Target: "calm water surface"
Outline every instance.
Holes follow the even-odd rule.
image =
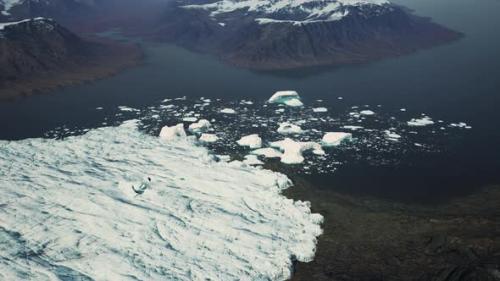
[[[173,46],[144,43],[147,59],[143,66],[128,70],[117,76],[89,84],[61,89],[50,95],[39,95],[0,105],[0,139],[18,139],[43,136],[45,132],[61,126],[78,127],[97,127],[121,105],[140,107],[156,104],[164,98],[184,96],[235,99],[249,98],[265,100],[276,90],[295,89],[303,96],[305,102],[322,99],[334,109],[341,110],[353,105],[381,105],[392,108],[404,107],[417,116],[424,111],[435,119],[468,122],[473,128],[460,143],[451,144],[448,152],[407,159],[407,164],[396,167],[375,167],[361,164],[344,167],[329,176],[310,176],[320,188],[332,188],[339,191],[380,196],[403,201],[433,202],[469,192],[488,184],[500,183],[500,29],[500,0],[397,0],[401,4],[416,10],[418,14],[432,17],[437,22],[464,33],[465,37],[460,41],[407,56],[361,65],[337,68],[317,69],[272,73],[259,73],[227,66],[208,56],[192,53]],[[103,111],[96,111],[95,107],[104,107]],[[336,100],[338,96],[344,97],[343,101]]]

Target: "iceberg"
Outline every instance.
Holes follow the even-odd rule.
[[[212,143],[217,142],[219,138],[214,134],[210,134],[204,133],[200,136],[199,141],[200,141],[204,143]]]
[[[273,148],[262,148],[254,150],[251,153],[256,155],[263,156],[266,158],[281,158],[283,154],[279,151]]]
[[[237,141],[238,145],[242,146],[246,146],[250,148],[250,149],[254,149],[261,148],[262,146],[262,140],[259,136],[258,134],[254,134],[246,136],[245,136],[241,138],[241,139]]]
[[[352,135],[351,133],[339,132],[327,132],[323,137],[321,142],[323,146],[329,147],[333,146],[337,146],[344,142],[346,142],[352,140]]]
[[[2,181],[0,192],[1,217],[0,222],[0,280],[20,280],[19,275],[34,280],[59,280],[62,276],[82,280],[286,280],[291,278],[294,258],[302,262],[311,262],[315,253],[317,238],[321,233],[322,215],[312,213],[308,202],[294,201],[281,195],[282,190],[290,186],[291,182],[285,175],[235,162],[227,163],[215,161],[205,148],[197,146],[188,140],[165,142],[159,138],[139,132],[132,121],[119,126],[94,129],[84,135],[68,137],[62,140],[48,139],[30,139],[18,141],[0,141],[0,174]],[[131,187],[146,176],[152,179],[150,188],[140,196]]]
[[[399,140],[401,137],[402,136],[398,134],[389,130],[385,130],[384,133],[385,133],[385,137],[389,140],[395,141],[399,141]]]
[[[296,91],[278,91],[267,101],[270,103],[283,104],[287,106],[294,107],[299,107],[303,106],[303,104],[300,99],[300,97]]]
[[[229,108],[225,108],[221,110],[220,109],[220,113],[225,114],[236,114],[236,111],[233,109]]]
[[[188,128],[189,131],[193,133],[206,132],[211,127],[211,123],[207,120],[206,119],[202,119],[198,121],[198,122],[190,124]]]
[[[371,110],[364,110],[360,111],[360,114],[366,116],[370,116],[375,115],[375,112]]]
[[[328,109],[324,107],[320,107],[316,108],[313,108],[313,112],[316,113],[323,113],[328,112]]]
[[[174,126],[165,126],[161,129],[159,137],[164,140],[169,141],[186,138],[186,133],[184,129],[184,125],[185,124],[181,123]]]
[[[421,118],[414,118],[407,122],[408,126],[421,127],[431,125],[435,124],[434,123],[434,122],[430,117],[426,116],[425,116]]]
[[[313,153],[317,155],[324,155],[325,153],[321,146],[317,143],[313,142],[298,142],[293,140],[289,138],[284,139],[284,140],[270,143],[271,147],[279,148],[283,153],[281,157],[281,162],[287,164],[301,164],[304,160],[303,153],[307,151],[312,150]]]
[[[243,158],[246,158],[242,162],[248,165],[262,165],[265,163],[258,159],[259,158],[255,155],[254,155],[250,154],[252,155],[247,155]]]
[[[282,122],[284,123],[280,123],[277,132],[283,135],[292,134],[299,134],[303,133],[303,131],[300,126],[292,124],[287,122]]]

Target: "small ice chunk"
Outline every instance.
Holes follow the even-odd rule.
[[[279,151],[273,148],[262,148],[254,150],[250,153],[257,155],[263,156],[266,158],[281,158],[283,154]]]
[[[185,124],[181,123],[174,126],[168,127],[170,126],[164,126],[161,130],[159,137],[164,140],[170,141],[180,139],[186,138],[186,133],[184,129],[184,125]]]
[[[202,119],[195,123],[191,124],[188,129],[189,129],[190,132],[194,133],[201,132],[205,132],[211,127],[211,123],[207,120],[206,119]]]
[[[430,117],[426,116],[425,116],[421,118],[414,118],[407,122],[408,126],[412,126],[421,127],[431,125],[435,124],[434,123],[434,122]]]
[[[362,115],[369,116],[375,115],[375,112],[371,110],[364,110],[360,111],[361,116]]]
[[[328,109],[324,107],[320,107],[316,108],[313,108],[313,112],[318,113],[323,113],[328,112]]]
[[[303,133],[303,131],[300,126],[292,124],[287,122],[282,122],[284,123],[280,123],[277,132],[284,135],[291,134],[299,134]]]
[[[304,161],[303,152],[310,150],[317,155],[324,155],[325,153],[320,144],[313,142],[298,142],[288,138],[284,139],[284,140],[271,143],[271,146],[278,148],[284,153],[281,158],[281,162],[287,164],[299,164]]]
[[[219,138],[214,134],[210,134],[204,133],[200,136],[199,141],[200,141],[204,143],[212,143],[218,141]]]
[[[227,114],[236,114],[236,111],[233,109],[229,108],[225,108],[221,110],[220,113]]]
[[[245,136],[241,138],[241,139],[237,141],[238,145],[242,146],[246,146],[250,148],[250,149],[254,149],[261,148],[262,146],[262,140],[259,136],[258,134],[254,134],[246,136]]]
[[[385,133],[385,137],[390,140],[394,141],[398,141],[401,137],[402,136],[398,134],[389,130],[385,130],[384,133]]]
[[[365,128],[361,126],[350,125],[346,125],[341,128],[354,131],[359,130]]]
[[[277,91],[268,101],[269,103],[273,103],[282,104],[292,107],[299,107],[303,106],[303,104],[300,99],[300,97],[296,91]]]
[[[248,165],[262,165],[264,164],[261,160],[260,161],[256,155],[246,155],[244,160],[242,162]]]
[[[185,122],[191,122],[189,123],[196,122],[198,119],[196,117],[185,117],[181,120]]]
[[[344,142],[346,142],[352,140],[352,135],[351,133],[339,132],[328,132],[323,136],[322,141],[322,145],[325,146],[329,147],[333,146],[337,146]]]

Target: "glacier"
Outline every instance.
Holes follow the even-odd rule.
[[[83,135],[67,137],[61,140],[40,138],[15,141],[0,141],[0,280],[272,280],[286,280],[291,276],[293,260],[311,262],[315,253],[317,238],[321,233],[322,215],[311,213],[309,202],[288,200],[280,192],[291,185],[291,181],[283,174],[251,167],[235,160],[230,163],[220,162],[204,148],[194,145],[195,139],[179,137],[164,139],[140,132],[137,128],[139,121],[128,121],[119,126],[93,129]],[[150,187],[138,196],[131,187],[140,183],[146,177],[151,178]]]

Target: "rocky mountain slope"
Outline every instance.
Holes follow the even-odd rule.
[[[9,23],[0,23],[0,98],[12,96],[21,93],[28,93],[35,89],[52,87],[82,80],[86,80],[94,76],[99,77],[107,74],[111,69],[120,68],[136,60],[141,55],[139,51],[129,46],[125,47],[117,44],[105,44],[101,42],[92,42],[85,40],[66,29],[53,20],[44,18],[36,18]]]
[[[380,58],[404,54],[459,38],[460,34],[434,23],[429,19],[414,15],[406,9],[384,0],[268,0],[264,1],[248,0],[239,1],[231,0],[222,0],[217,2],[184,1],[172,3],[167,10],[157,31],[156,38],[166,41],[173,42],[193,50],[212,53],[231,63],[245,67],[261,69],[291,68],[304,66],[344,64],[364,62]]]

